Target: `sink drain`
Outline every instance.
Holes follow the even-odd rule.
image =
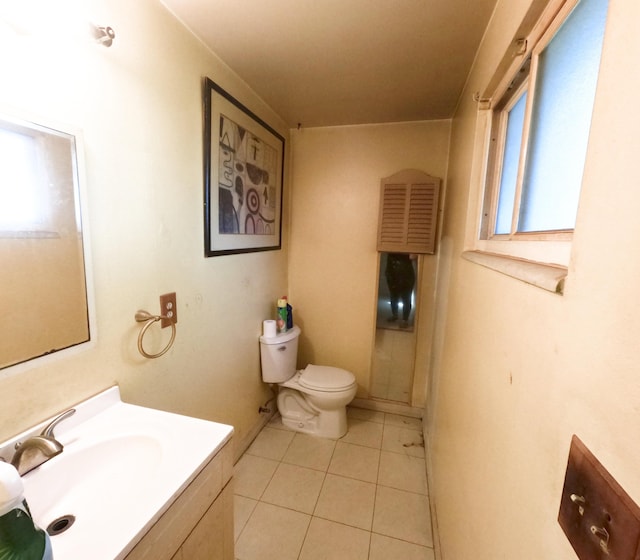
[[[69,529],[74,523],[76,519],[74,515],[70,514],[59,517],[49,524],[47,528],[47,532],[50,536],[54,536],[62,533]]]

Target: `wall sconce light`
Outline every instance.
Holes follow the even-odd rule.
[[[93,37],[95,41],[107,47],[111,46],[115,37],[115,32],[111,27],[107,26],[98,26],[91,24],[91,32]]]

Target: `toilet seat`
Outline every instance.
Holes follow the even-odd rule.
[[[327,392],[338,392],[347,390],[354,386],[355,382],[355,378],[351,372],[335,367],[314,365],[310,364],[303,370],[301,370],[298,380],[299,385],[303,387],[311,390]]]

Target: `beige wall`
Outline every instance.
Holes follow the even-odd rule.
[[[443,555],[446,560],[544,559],[575,560],[575,555],[556,521],[571,435],[577,434],[638,503],[640,499],[640,440],[638,342],[640,335],[640,261],[636,247],[640,234],[640,191],[637,187],[640,117],[637,98],[640,76],[634,70],[640,58],[640,37],[637,32],[640,4],[635,0],[611,0],[601,70],[571,262],[564,296],[554,295],[461,259],[469,202],[475,200],[477,185],[471,177],[471,162],[476,112],[471,93],[482,90],[530,1],[501,0],[453,124],[452,143],[442,256],[436,367],[435,392],[428,409],[435,486],[432,490],[436,501]]]
[[[358,396],[366,396],[369,390],[371,357],[373,348],[378,270],[376,243],[380,180],[404,168],[417,168],[444,179],[446,174],[450,127],[449,121],[292,130],[292,214],[290,243],[289,294],[295,317],[303,332],[299,352],[299,366],[314,363],[341,367],[355,373],[359,385]],[[418,376],[425,378],[427,356],[419,350]],[[424,391],[418,391],[419,404],[423,405]],[[426,297],[434,290],[426,289]]]
[[[59,1],[54,12],[64,16],[61,22],[46,21],[31,34],[19,33],[0,22],[1,107],[79,129],[83,132],[97,313],[97,345],[87,352],[15,375],[0,373],[1,408],[0,440],[10,436],[71,404],[118,382],[126,401],[233,424],[240,439],[259,421],[258,408],[271,395],[260,381],[258,342],[262,320],[271,316],[276,297],[287,288],[286,250],[204,259],[203,254],[202,182],[201,78],[206,74],[286,136],[284,124],[231,71],[193,37],[155,0],[121,0],[73,2]],[[138,308],[159,312],[158,295],[177,291],[179,323],[176,343],[168,354],[154,361],[141,358],[135,346],[140,326],[133,321]],[[100,25],[112,25],[117,36],[109,50],[85,38],[86,26],[83,16]],[[69,4],[77,5],[73,13],[63,13]]]

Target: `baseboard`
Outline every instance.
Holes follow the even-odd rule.
[[[433,468],[431,460],[432,455],[431,451],[429,434],[427,432],[423,422],[423,435],[425,447],[425,460],[427,475],[427,483],[429,498],[433,540],[435,560],[442,560],[442,553],[440,543],[437,519],[437,513],[436,500],[433,491],[435,484],[433,477]]]
[[[393,403],[385,401],[380,401],[361,398],[356,398],[351,402],[350,406],[358,408],[407,416],[422,419],[423,415],[423,409],[399,403]]]

